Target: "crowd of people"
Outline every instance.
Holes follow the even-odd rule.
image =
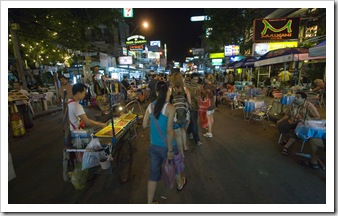
[[[147,77],[147,86],[150,90],[149,102],[143,121],[143,128],[150,127],[150,143],[149,150],[150,174],[147,187],[148,203],[157,203],[154,199],[157,183],[161,178],[161,165],[166,158],[171,159],[178,155],[186,157],[185,153],[190,149],[186,139],[192,139],[196,148],[203,145],[200,139],[200,127],[206,131],[202,135],[208,139],[213,138],[214,114],[218,109],[221,99],[225,98],[225,92],[237,92],[233,74],[229,73],[220,75],[206,74],[203,80],[198,73],[192,73],[188,78],[177,71],[165,77],[155,73]],[[107,124],[89,119],[79,102],[91,94],[97,97],[105,94],[106,88],[104,81],[105,77],[94,73],[91,85],[79,83],[72,85],[65,76],[57,77],[60,83],[57,100],[67,104],[71,131],[80,129],[85,125],[103,127]],[[299,138],[295,135],[294,131],[298,123],[311,119],[321,119],[318,111],[314,104],[307,100],[307,94],[301,91],[296,91],[294,102],[290,105],[282,118],[276,121],[278,129],[283,136],[281,154],[288,155],[289,149]],[[309,140],[312,156],[310,162],[311,168],[318,169],[318,155],[321,148],[325,148],[325,140],[314,138]],[[261,93],[253,82],[242,89],[245,93],[245,99],[253,99]],[[131,87],[139,84],[141,79],[137,80],[133,78],[130,83],[126,75],[121,82],[121,92],[127,92]],[[178,191],[182,190],[187,182],[184,171],[176,171],[176,182]],[[324,81],[318,78],[314,82],[313,93],[325,89]],[[27,113],[28,107],[23,103],[16,102],[20,112],[26,118],[32,118]],[[17,82],[13,84],[16,91],[20,91],[26,95],[30,94],[22,88],[22,83]],[[269,78],[264,81],[265,85],[274,86],[276,81]],[[279,80],[283,78],[286,83],[290,78],[283,73]],[[25,127],[30,129],[33,125],[26,125],[29,120],[25,120]]]

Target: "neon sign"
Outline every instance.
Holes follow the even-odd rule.
[[[260,41],[264,41],[283,40],[298,39],[300,18],[277,18],[275,19],[258,19],[254,20],[254,42]]]

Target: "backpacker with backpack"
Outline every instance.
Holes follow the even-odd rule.
[[[177,93],[175,90],[175,88],[173,88],[172,96],[172,103],[175,107],[176,113],[175,111],[174,121],[175,123],[180,124],[185,124],[190,121],[190,112],[189,107],[185,94],[185,92],[183,91],[184,93]]]

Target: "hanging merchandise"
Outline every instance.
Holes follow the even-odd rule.
[[[10,120],[12,129],[13,137],[20,137],[25,135],[25,130],[22,118],[18,112],[17,106],[14,104],[12,104],[11,107],[10,111],[11,113]]]

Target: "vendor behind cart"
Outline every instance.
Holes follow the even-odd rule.
[[[31,112],[30,112],[28,104],[30,102],[27,100],[17,100],[16,102],[15,100],[15,105],[16,105],[20,114],[23,119],[26,131],[27,131],[33,127],[33,123],[32,116]],[[28,97],[30,95],[27,90],[23,89],[23,84],[21,81],[18,81],[14,82],[14,87],[15,91],[20,92],[24,95]]]
[[[86,125],[91,126],[105,127],[108,124],[95,121],[93,120],[88,118],[82,106],[78,102],[78,101],[83,99],[86,95],[87,86],[85,84],[81,83],[77,83],[73,85],[72,90],[73,96],[72,98],[68,100],[67,105],[68,103],[68,110],[70,126],[70,130],[72,131],[80,129],[83,129]]]

